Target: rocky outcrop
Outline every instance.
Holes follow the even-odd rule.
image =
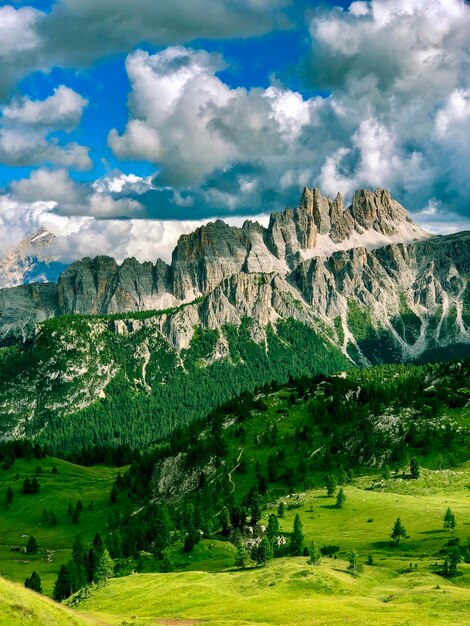
[[[101,256],[94,259],[86,258],[70,265],[58,280],[58,293],[60,309],[63,314],[102,314],[167,308],[174,305],[176,300],[170,293],[170,267],[159,259],[155,265],[149,262],[140,263],[134,258],[127,259],[120,265],[110,257]]]
[[[54,242],[55,236],[42,227],[35,233],[21,242],[18,246],[10,250],[0,261],[0,289],[18,286],[33,283],[56,282],[60,273],[67,267],[52,256],[49,249]]]
[[[316,189],[305,188],[298,207],[272,214],[268,228],[249,220],[240,228],[230,227],[219,219],[179,238],[170,266],[162,261],[141,263],[134,259],[127,259],[120,265],[111,257],[86,258],[72,264],[59,276],[58,284],[15,292],[2,290],[0,338],[24,337],[31,333],[35,323],[51,316],[66,314],[101,315],[154,310],[161,311],[205,297],[207,321],[199,317],[186,323],[216,326],[231,320],[235,323],[244,315],[258,318],[260,327],[288,313],[287,300],[297,303],[291,312],[293,317],[300,314],[312,324],[311,313],[329,321],[341,312],[341,298],[355,297],[361,304],[377,308],[377,301],[389,306],[387,286],[395,281],[408,285],[408,276],[423,282],[426,274],[422,271],[419,278],[413,274],[413,267],[418,264],[415,250],[424,249],[437,256],[443,239],[432,239],[409,219],[404,208],[385,190],[357,191],[351,205],[345,209],[340,193],[333,201]],[[432,303],[441,298],[439,288],[431,282],[420,288],[420,300]],[[386,247],[393,242],[413,242],[421,239],[427,242],[405,253]],[[174,345],[181,347],[188,342],[173,329],[167,329],[166,334]],[[400,254],[404,255],[397,272],[392,274]],[[457,279],[449,278],[450,283],[457,289]],[[191,308],[185,308],[185,317],[190,314]]]
[[[61,313],[59,305],[57,285],[50,283],[45,284],[36,284],[24,285],[12,288],[0,290],[0,335],[3,346],[19,341],[23,341],[31,337],[34,333],[35,325],[51,317],[55,317]]]

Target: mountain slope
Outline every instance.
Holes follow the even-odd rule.
[[[35,233],[21,242],[17,247],[9,251],[0,261],[0,289],[33,283],[56,282],[60,273],[64,271],[66,266],[51,255],[49,249],[54,240],[55,236],[43,227]]]
[[[344,210],[340,196],[334,202],[321,196],[319,190],[305,190],[298,208],[273,215],[268,229],[248,222],[239,230],[218,221],[180,238],[170,267],[160,260],[154,265],[129,259],[119,266],[112,258],[99,257],[74,263],[60,276],[58,284],[30,285],[0,291],[0,328],[5,346],[20,338],[24,343],[0,352],[0,437],[38,436],[58,447],[75,447],[98,436],[111,443],[123,440],[143,445],[200,416],[237,393],[272,380],[286,381],[289,377],[343,369],[350,365],[421,360],[468,353],[470,342],[470,233],[431,238],[410,221],[404,209],[385,191],[358,191],[351,206]],[[352,242],[370,243],[372,233],[375,244],[330,252],[328,256],[315,256],[327,238],[330,246],[347,246]],[[417,241],[374,247],[380,240],[412,239]]]
[[[48,598],[27,589],[23,587],[0,578],[0,626],[29,626],[33,625],[64,626],[90,626],[98,624],[105,624],[102,620],[98,621],[92,618],[73,611],[65,606],[57,604]]]

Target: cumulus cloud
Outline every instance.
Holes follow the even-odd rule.
[[[0,97],[4,96],[8,88],[24,75],[34,68],[38,68],[38,52],[41,46],[41,39],[37,31],[38,25],[44,14],[36,9],[30,7],[18,8],[8,5],[0,7],[0,61],[1,65],[0,80]]]
[[[259,202],[266,186],[262,179],[264,173],[268,174],[267,185],[272,185],[274,172],[277,180],[284,174],[289,163],[294,168],[308,154],[301,146],[303,129],[309,124],[318,104],[318,99],[306,102],[300,94],[276,85],[263,89],[231,88],[216,75],[222,65],[219,56],[180,47],[170,47],[154,55],[139,50],[129,55],[126,65],[133,90],[129,99],[130,118],[123,134],[114,129],[109,136],[109,145],[119,158],[149,160],[160,169],[156,180],[160,188],[172,187],[171,194],[165,188],[159,195],[160,209],[165,197],[171,196],[176,205],[197,208],[206,204],[207,210],[246,209],[249,202]],[[250,210],[259,212],[260,207],[254,204]]]
[[[84,108],[88,105],[88,101],[79,94],[64,85],[54,88],[54,93],[44,100],[33,100],[28,97],[13,100],[10,104],[4,107],[2,111],[3,118],[5,123],[19,123],[37,127],[43,126],[56,129],[71,130],[77,127],[80,122]]]
[[[176,0],[169,2],[150,0],[63,0],[54,2],[50,11],[44,12],[31,7],[15,7],[13,0],[10,4],[0,7],[0,61],[2,65],[0,76],[0,99],[22,77],[34,70],[47,70],[55,66],[66,67],[83,66],[105,55],[128,51],[140,43],[147,42],[158,47],[193,40],[198,38],[219,39],[260,35],[278,27],[289,26],[284,10],[292,4],[292,0]]]
[[[62,144],[57,137],[50,134],[59,130],[71,131],[80,123],[83,111],[89,102],[79,94],[63,85],[55,89],[53,94],[44,100],[33,100],[27,97],[17,98],[1,109],[0,148],[0,160],[3,164],[11,166],[22,166],[44,164],[59,164],[64,167],[81,170],[91,168],[91,161],[88,154],[90,148],[71,142]]]
[[[39,24],[38,32],[46,43],[49,54],[66,64],[87,62],[104,54],[128,50],[143,41],[159,46],[190,41],[197,38],[219,39],[260,35],[286,23],[283,9],[291,4],[291,0],[197,0],[173,0],[169,2],[150,0],[99,0],[57,0],[51,13]]]
[[[331,91],[330,104],[335,106],[336,115],[329,119],[328,133],[336,136],[334,150],[326,158],[321,170],[320,181],[329,191],[336,182],[345,190],[364,185],[389,186],[410,208],[423,209],[431,197],[439,200],[439,211],[469,212],[470,180],[466,171],[470,155],[470,144],[464,139],[470,133],[469,99],[470,73],[470,58],[468,54],[468,33],[470,29],[470,6],[462,0],[435,0],[425,3],[420,0],[371,0],[351,3],[350,9],[320,10],[311,23],[312,53],[303,72],[311,87]]]

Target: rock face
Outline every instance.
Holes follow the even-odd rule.
[[[49,248],[55,239],[54,235],[45,229],[42,228],[30,237],[24,240],[15,248],[9,251],[4,258],[0,259],[0,289],[33,283],[56,282],[60,273],[64,271],[66,266],[55,259],[49,252]]]
[[[158,435],[185,417],[186,394],[192,398],[192,416],[200,405],[199,380],[211,380],[211,397],[215,406],[224,375],[229,381],[217,403],[228,400],[235,384],[249,385],[281,375],[305,375],[321,363],[321,367],[344,368],[350,363],[364,364],[421,359],[445,350],[455,355],[470,352],[470,232],[431,238],[409,220],[403,208],[384,191],[357,191],[351,206],[344,210],[341,195],[332,201],[317,190],[306,189],[297,208],[272,215],[268,229],[249,221],[240,228],[231,228],[219,220],[179,239],[170,266],[160,260],[153,264],[127,259],[120,265],[110,257],[87,258],[69,266],[55,284],[35,284],[0,290],[0,337],[3,345],[28,341],[20,353],[22,367],[9,369],[10,357],[15,364],[16,351],[4,351],[0,381],[0,438],[34,436],[46,429],[50,419],[76,413],[93,406],[88,426],[95,433],[94,408],[99,412],[101,402],[114,412],[115,389],[128,389],[119,401],[127,404],[122,414],[133,419],[132,398],[146,396],[139,407],[147,406]],[[165,397],[165,418],[159,426],[160,398]],[[66,314],[82,314],[48,323],[43,320]],[[59,435],[69,443],[70,432]]]
[[[26,340],[34,334],[36,324],[61,313],[59,306],[57,285],[50,283],[36,284],[24,285],[12,288],[0,290],[0,336],[4,346],[20,340]]]
[[[244,272],[276,273],[285,276],[306,259],[319,256],[329,256],[335,251],[360,246],[372,248],[395,241],[403,242],[426,238],[427,234],[409,219],[404,208],[392,199],[388,191],[378,190],[374,193],[364,190],[356,192],[352,205],[345,210],[340,194],[333,202],[327,197],[323,197],[319,190],[305,188],[298,207],[272,214],[268,229],[248,220],[241,228],[231,227],[219,220],[201,227],[190,234],[181,236],[174,251],[170,267],[159,259],[155,265],[128,259],[120,266],[110,257],[86,258],[69,266],[59,279],[59,299],[61,310],[65,313],[102,314],[167,308],[191,301],[212,292],[224,278]]]
[[[267,228],[247,220],[242,228],[233,228],[218,220],[179,238],[170,266],[160,260],[155,263],[140,263],[131,257],[119,265],[110,257],[86,258],[69,266],[59,277],[58,284],[0,290],[0,335],[5,343],[32,335],[36,323],[53,316],[67,314],[101,315],[169,309],[193,302],[187,306],[155,317],[154,327],[173,348],[180,350],[189,346],[195,328],[219,329],[225,324],[239,325],[246,316],[255,321],[251,332],[255,341],[262,340],[267,326],[289,316],[323,333],[353,359],[365,361],[369,358],[363,345],[365,334],[375,333],[393,344],[396,358],[415,358],[431,346],[469,342],[468,317],[469,313],[470,239],[469,233],[433,238],[413,223],[402,206],[385,190],[357,191],[350,206],[345,209],[341,194],[332,201],[317,189],[305,188],[298,207],[273,214]],[[133,332],[139,320],[115,322],[115,332]]]
[[[120,266],[110,257],[101,256],[94,259],[86,258],[70,265],[58,280],[58,297],[60,309],[63,314],[95,314],[99,315],[112,313],[166,308],[175,304],[176,300],[169,294],[170,286],[170,267],[159,259],[155,265],[149,262],[140,263],[134,258],[126,259]]]

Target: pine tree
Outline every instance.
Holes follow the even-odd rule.
[[[458,566],[462,559],[459,549],[455,547],[450,550],[447,559],[446,557],[447,566],[446,568],[448,576],[455,576],[458,572]]]
[[[83,504],[81,500],[82,499],[79,499],[76,504],[76,508],[80,514],[83,509]]]
[[[224,537],[228,537],[230,533],[230,520],[228,511],[225,507],[220,514],[219,517],[219,521],[221,528],[221,533]]]
[[[336,508],[340,508],[339,509],[343,508],[344,504],[346,500],[346,496],[343,489],[341,488],[338,493],[336,499]]]
[[[325,483],[327,491],[327,496],[332,497],[335,493],[337,485],[337,483],[334,477],[330,475],[328,475],[325,481]]]
[[[73,509],[72,519],[72,523],[74,524],[78,524],[79,522],[79,511],[77,507],[75,507],[74,511]]]
[[[29,477],[26,477],[23,483],[22,492],[23,494],[27,494],[31,493],[31,483],[29,479]]]
[[[420,470],[417,459],[416,458],[412,458],[410,462],[410,474],[412,479],[418,479],[420,475]]]
[[[57,475],[58,474],[58,470],[57,466],[54,465],[51,470],[51,474],[53,475]]]
[[[31,482],[31,487],[30,492],[34,494],[38,494],[40,491],[40,485],[37,478],[35,477],[34,477]]]
[[[277,538],[279,531],[279,522],[277,518],[273,513],[269,517],[266,532],[268,539],[271,543]]]
[[[321,551],[320,549],[316,543],[312,542],[310,545],[309,550],[309,556],[306,562],[310,565],[318,566],[320,564],[321,558]]]
[[[285,514],[285,503],[282,501],[281,501],[278,506],[277,512],[278,516],[278,517],[283,518]]]
[[[384,466],[382,469],[382,476],[384,480],[389,480],[391,476],[391,472],[389,467],[388,465],[384,465]]]
[[[62,565],[59,572],[58,577],[55,583],[53,591],[53,599],[59,602],[69,597],[72,593],[72,587],[69,573],[67,567],[64,565]]]
[[[357,552],[353,548],[350,552],[348,556],[349,565],[348,566],[348,571],[354,576],[359,575],[363,570],[363,565],[359,559]]]
[[[168,552],[164,552],[162,562],[161,560],[160,568],[162,572],[167,573],[174,571],[175,567],[173,562]]]
[[[113,575],[114,571],[114,564],[109,553],[107,549],[105,548],[102,553],[99,560],[95,576],[95,581],[101,585],[106,585],[109,579]]]
[[[399,517],[395,522],[392,530],[391,537],[395,545],[400,545],[402,538],[406,537],[407,533],[406,530],[401,521]]]
[[[24,584],[25,587],[30,589],[38,593],[42,593],[42,582],[40,576],[35,572],[37,571],[33,571],[30,577],[27,577]]]
[[[260,543],[255,552],[255,559],[257,563],[265,566],[270,559],[272,559],[272,551],[271,546],[267,538],[263,537]]]
[[[110,493],[110,500],[112,504],[114,504],[118,501],[117,500],[118,491],[115,484],[114,482]]]
[[[303,525],[301,520],[299,514],[296,514],[294,521],[292,534],[291,535],[291,550],[294,555],[301,555],[304,538],[303,529]]]
[[[31,535],[28,540],[26,547],[26,553],[28,554],[32,554],[37,553],[38,549],[38,545],[37,542],[33,536]]]
[[[456,525],[456,521],[455,516],[451,509],[449,507],[446,512],[443,519],[444,523],[444,528],[450,530],[452,534],[453,533]]]
[[[14,495],[11,486],[9,486],[6,491],[6,501],[7,505],[10,505],[12,503]]]
[[[248,553],[244,543],[241,539],[238,544],[236,553],[235,558],[235,566],[245,569],[248,561]]]

